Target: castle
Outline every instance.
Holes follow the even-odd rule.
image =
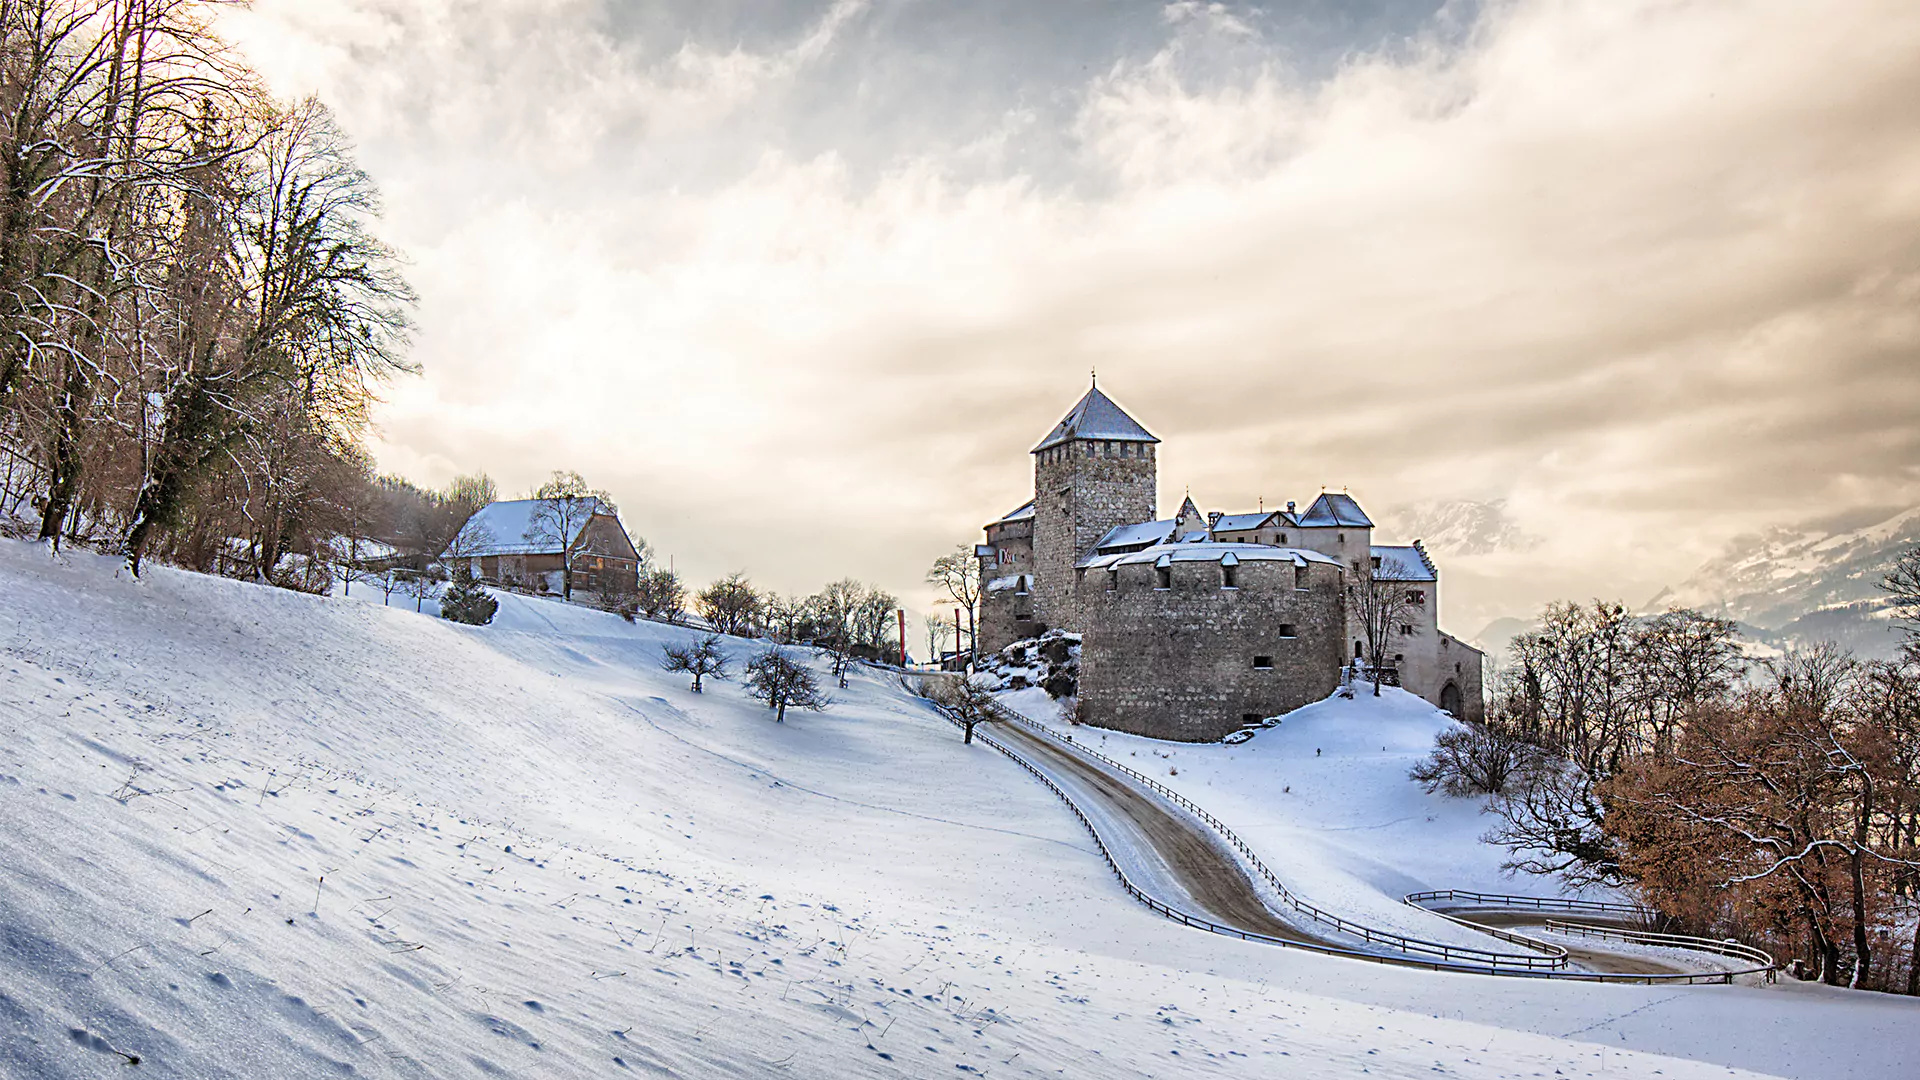
[[[1163,739],[1209,742],[1333,693],[1367,650],[1367,611],[1389,611],[1381,677],[1464,719],[1482,716],[1482,653],[1437,627],[1438,569],[1418,540],[1404,547],[1373,544],[1373,523],[1349,494],[1324,492],[1307,508],[1203,515],[1189,497],[1170,520],[1156,517],[1156,438],[1094,386],[1034,449],[1034,499],[985,528],[987,542],[976,547],[983,585],[978,639],[988,652],[1056,627],[1082,635],[1079,717],[1085,723]],[[1392,592],[1390,608],[1376,599],[1375,587]]]

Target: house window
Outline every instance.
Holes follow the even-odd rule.
[[[1381,568],[1382,562],[1381,557],[1376,556],[1371,558],[1371,565],[1373,569],[1377,570]]]
[[[1356,572],[1360,571],[1361,565],[1358,559],[1350,560],[1352,569]]]
[[[1407,602],[1412,605],[1421,606],[1425,604],[1425,591],[1421,589],[1412,589],[1407,591]]]
[[[1297,636],[1296,628],[1295,624],[1281,624],[1279,628],[1279,636],[1284,639],[1291,639]]]
[[[1281,532],[1278,536],[1278,544],[1283,546],[1287,544],[1288,542],[1287,534]]]
[[[1414,632],[1414,627],[1410,624],[1401,623],[1399,628],[1401,636],[1412,636]]]
[[[1272,656],[1257,655],[1253,657],[1252,667],[1256,670],[1271,670],[1273,667]]]

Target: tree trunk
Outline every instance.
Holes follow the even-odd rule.
[[[39,534],[39,540],[48,541],[58,550],[67,515],[74,507],[78,490],[81,466],[79,444],[83,423],[82,410],[92,397],[92,381],[84,362],[77,358],[68,358],[68,373],[57,410],[49,462],[49,491]]]
[[[1920,996],[1920,918],[1916,918],[1915,930],[1907,982],[1907,994],[1911,996]]]

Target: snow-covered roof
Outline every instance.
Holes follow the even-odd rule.
[[[1306,527],[1340,526],[1370,528],[1374,525],[1355,500],[1345,493],[1326,492],[1321,494],[1304,515],[1299,518],[1299,525]]]
[[[1206,530],[1188,532],[1177,538],[1176,542],[1181,543],[1202,543],[1207,542],[1212,538]]]
[[[1383,569],[1389,562],[1396,561],[1405,569],[1392,576],[1391,580],[1437,582],[1437,568],[1421,547],[1417,545],[1401,546],[1371,545],[1371,556],[1379,560]]]
[[[1072,440],[1106,440],[1157,443],[1158,439],[1148,432],[1110,399],[1095,387],[1090,390],[1034,449],[1035,453]]]
[[[460,550],[464,556],[557,554],[563,549],[558,539],[550,536],[529,540],[536,512],[545,500],[530,499],[493,502],[475,512],[462,527],[455,542],[449,546],[449,550]],[[569,545],[576,541],[591,517],[583,516],[567,539]],[[586,497],[592,503],[592,517],[610,513],[597,498]]]
[[[992,524],[1002,524],[1031,519],[1034,515],[1034,501],[1030,500]]]
[[[1111,548],[1134,547],[1165,542],[1171,535],[1176,523],[1171,519],[1114,527],[1095,544],[1095,551],[1104,551]]]
[[[1097,569],[1133,564],[1158,564],[1165,562],[1220,562],[1230,555],[1236,564],[1261,561],[1291,562],[1297,565],[1320,563],[1338,567],[1342,565],[1338,560],[1315,551],[1258,544],[1216,543],[1185,543],[1181,544],[1161,544],[1138,551],[1094,556],[1077,563],[1080,568]]]
[[[1216,533],[1222,531],[1243,531],[1256,529],[1262,527],[1274,516],[1273,512],[1258,513],[1225,514],[1212,524]]]

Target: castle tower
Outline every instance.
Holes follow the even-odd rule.
[[[1035,492],[1033,537],[1035,618],[1049,626],[1076,630],[1078,622],[1073,606],[1075,565],[1111,528],[1155,520],[1156,504],[1156,438],[1094,386],[1032,451],[1035,465]]]

